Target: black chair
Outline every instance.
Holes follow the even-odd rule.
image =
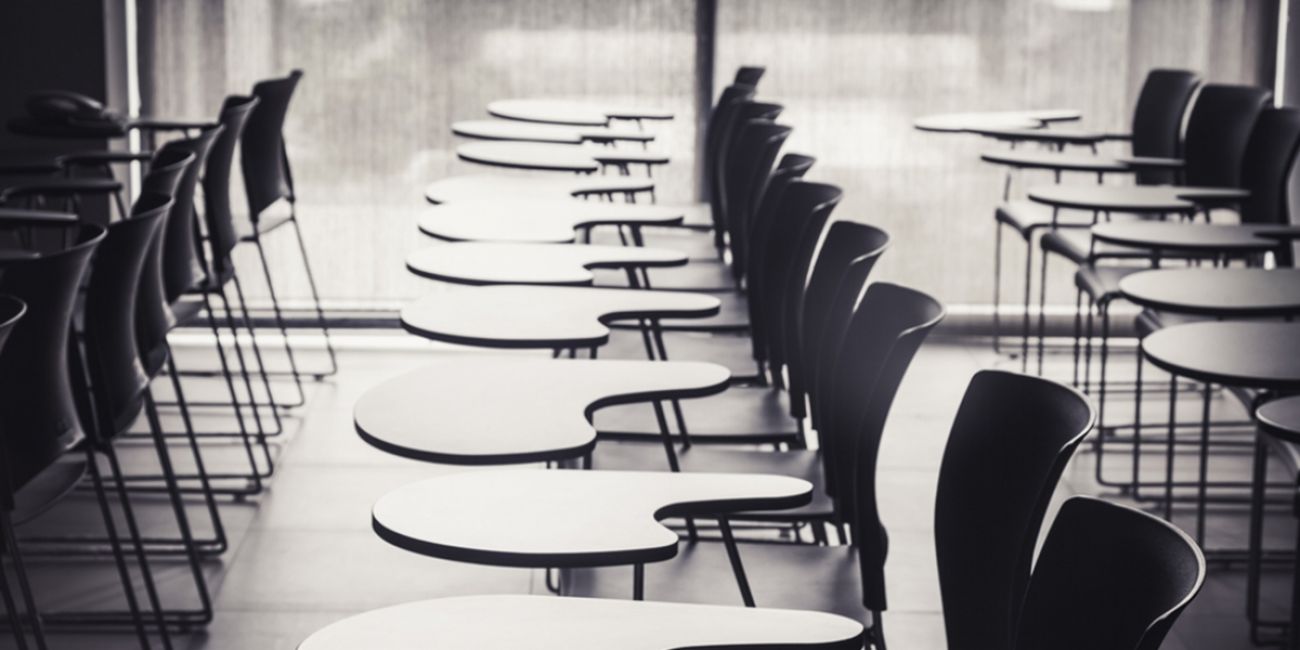
[[[756,86],[763,76],[766,70],[765,66],[741,66],[736,72],[733,83],[738,84],[743,84],[751,86]]]
[[[1011,647],[1028,580],[1035,546],[1048,503],[1067,463],[1096,420],[1088,401],[1074,390],[1047,380],[1001,371],[981,371],[971,379],[949,435],[940,471],[935,507],[935,542],[948,647],[954,650]]]
[[[746,545],[743,554],[751,558],[748,568],[737,573],[748,575],[756,600],[764,605],[830,611],[864,619],[876,644],[883,643],[880,615],[885,608],[883,574],[886,549],[884,528],[877,515],[875,479],[877,450],[889,410],[906,369],[927,334],[943,317],[944,307],[927,294],[893,284],[877,283],[868,286],[846,329],[841,350],[836,356],[827,391],[833,407],[827,409],[828,430],[821,441],[826,485],[842,520],[852,528],[855,546],[770,545],[760,544]],[[720,559],[710,543],[684,547],[679,557],[646,575],[648,592],[672,593],[674,600],[716,602],[718,594],[711,588],[732,571],[732,561]],[[570,593],[577,595],[626,593],[626,577],[594,569],[573,572]],[[856,302],[860,286],[845,286],[838,301]],[[838,583],[860,578],[861,591]],[[817,584],[814,590],[791,588],[809,580]],[[752,452],[756,456],[776,455]]]
[[[1152,159],[1175,159],[1181,157],[1182,129],[1188,105],[1200,81],[1195,73],[1182,70],[1156,69],[1149,73],[1137,100],[1132,119],[1131,156]],[[994,350],[1000,352],[1001,340],[1000,315],[1002,275],[1002,239],[1004,227],[1009,227],[1024,241],[1028,249],[1024,276],[1026,310],[1032,290],[1030,286],[1034,235],[1053,230],[1062,224],[1048,207],[1025,200],[1010,200],[1010,195],[1003,195],[1004,202],[995,210],[994,309]],[[1136,181],[1140,184],[1168,183],[1174,179],[1167,168],[1146,167],[1136,171]]]
[[[242,241],[251,243],[256,248],[266,279],[273,312],[278,326],[282,331],[287,327],[275,289],[270,264],[261,240],[264,236],[284,225],[292,225],[311,294],[317,324],[323,336],[329,360],[328,370],[312,373],[318,379],[337,373],[336,353],[332,343],[296,211],[296,196],[283,133],[283,127],[292,95],[302,75],[301,70],[294,70],[285,78],[265,80],[254,85],[251,94],[260,101],[247,121],[240,141],[242,170],[248,203],[251,231],[242,237]],[[282,200],[288,203],[288,216],[273,219],[264,217],[263,213]],[[292,370],[296,383],[301,380],[295,363]]]
[[[1121,650],[1157,650],[1182,610],[1194,599],[1203,584],[1206,568],[1202,552],[1186,534],[1166,522],[1136,510],[1088,497],[1074,497],[1064,502],[1044,542],[1028,586],[1014,647],[1020,650],[1080,650],[1102,648]]]
[[[42,229],[30,250],[6,252],[0,259],[0,292],[15,296],[27,303],[28,313],[11,333],[0,360],[0,421],[5,426],[0,444],[7,480],[0,483],[4,491],[3,532],[26,608],[26,616],[40,647],[45,647],[44,634],[46,623],[73,626],[102,626],[110,622],[127,622],[134,628],[143,648],[150,647],[149,639],[99,465],[97,451],[106,456],[115,477],[121,472],[112,449],[89,444],[90,431],[83,427],[83,415],[91,410],[75,387],[71,369],[83,367],[70,336],[78,291],[94,250],[106,236],[102,226],[76,226]],[[84,613],[39,613],[36,608],[21,549],[13,529],[45,512],[52,504],[72,490],[88,474],[91,479],[129,611],[88,616]],[[120,481],[114,481],[142,575],[149,571],[130,504]],[[154,622],[159,629],[164,628],[153,580],[144,580]]]

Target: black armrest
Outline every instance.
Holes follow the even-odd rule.
[[[1134,169],[1152,169],[1175,170],[1182,169],[1186,163],[1181,159],[1169,158],[1121,156],[1116,159]]]
[[[30,181],[0,189],[0,196],[6,199],[21,196],[71,196],[81,194],[107,194],[121,191],[123,187],[121,182],[114,179],[98,178],[51,178]]]
[[[152,158],[152,152],[106,151],[86,151],[62,155],[57,158],[58,163],[65,166],[86,165],[93,165],[111,163],[147,162]]]
[[[202,130],[215,127],[218,123],[207,120],[177,120],[173,119],[140,117],[132,120],[128,123],[128,128],[132,129],[156,131],[175,131]]]
[[[25,209],[0,206],[0,227],[19,227],[47,225],[60,225],[72,223],[76,223],[78,219],[74,213],[45,210]]]
[[[0,174],[25,175],[37,175],[57,173],[61,170],[56,155],[49,153],[48,152],[6,152],[0,153]]]

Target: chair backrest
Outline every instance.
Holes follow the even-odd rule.
[[[879,444],[894,397],[910,362],[928,333],[944,317],[944,306],[927,294],[894,284],[877,282],[868,286],[850,320],[832,370],[826,397],[831,400],[823,428],[819,432],[828,492],[834,498],[839,515],[849,523],[858,549],[864,606],[873,611],[885,610],[884,563],[887,549],[886,534],[877,510],[875,480]]]
[[[173,196],[175,200],[170,214],[167,218],[162,237],[163,274],[165,294],[168,304],[174,303],[203,279],[205,275],[197,237],[195,199],[199,178],[214,143],[225,127],[218,125],[204,130],[194,138],[177,141],[176,146],[182,147],[194,154],[195,159],[184,172]]]
[[[721,205],[714,205],[725,200],[722,180],[718,175],[721,168],[722,144],[725,133],[729,131],[739,104],[752,98],[755,92],[753,87],[745,85],[732,85],[723,90],[714,108],[711,112],[705,128],[705,148],[701,165],[710,203],[711,216],[715,232],[720,232],[723,227]]]
[[[104,227],[86,224],[59,228],[67,233],[70,245],[0,264],[0,293],[12,295],[27,304],[27,313],[13,329],[0,358],[0,422],[4,422],[5,450],[13,490],[18,489],[86,437],[72,387],[69,359],[71,325],[79,288],[92,254],[105,235]]]
[[[1178,616],[1200,590],[1207,570],[1202,552],[1188,536],[1172,524],[1137,510],[1089,497],[1073,497],[1063,504],[1043,544],[1027,591],[1015,645],[1018,650],[1079,650],[1101,648],[1117,650],[1157,650]]]
[[[749,249],[765,252],[772,235],[782,197],[787,187],[793,182],[803,177],[816,161],[813,157],[786,153],[768,179],[755,211],[747,240]],[[748,255],[745,283],[750,298],[747,303],[753,359],[764,361],[767,359],[767,341],[760,304],[761,300],[752,298],[763,293],[763,266],[760,262],[765,255]]]
[[[1241,168],[1241,185],[1251,193],[1240,205],[1241,222],[1256,224],[1290,224],[1289,181],[1300,144],[1300,108],[1269,108],[1261,113],[1247,142]]]
[[[214,276],[222,277],[231,265],[230,254],[239,242],[232,209],[230,203],[230,181],[234,152],[248,120],[259,101],[256,97],[240,96],[229,96],[223,103],[219,119],[220,124],[224,127],[209,153],[203,173],[202,182],[205,209],[204,215]]]
[[[815,404],[810,414],[805,403],[807,398],[819,403],[816,393],[816,378],[822,363],[830,363],[834,358],[829,351],[824,352],[821,344],[829,337],[835,337],[834,350],[838,348],[857,299],[872,268],[889,245],[890,237],[885,231],[869,225],[847,221],[837,221],[829,226],[806,287],[794,330],[795,349],[786,354],[791,415],[797,419],[812,415],[814,429],[817,422]],[[851,293],[852,297],[837,305],[835,298],[842,287],[846,297]]]
[[[2,354],[6,342],[12,330],[25,314],[27,306],[22,301],[12,296],[0,295],[0,354]],[[8,466],[8,456],[5,449],[5,428],[4,423],[0,421],[0,506],[6,510],[11,510],[14,504]],[[4,368],[0,368],[0,374],[8,371]]]
[[[87,289],[84,310],[86,361],[94,387],[93,400],[98,425],[94,430],[103,439],[109,439],[125,431],[138,417],[149,380],[141,361],[137,342],[136,307],[147,253],[174,201],[173,197],[163,194],[144,194],[137,199],[130,218],[112,223],[96,252]]]
[[[744,275],[749,253],[748,241],[754,212],[770,177],[779,152],[792,131],[790,127],[776,124],[769,119],[753,119],[742,124],[734,139],[732,150],[732,162],[728,167],[727,189],[728,197],[725,226],[730,238],[732,255],[731,268],[733,277],[738,284]]]
[[[303,74],[301,70],[294,70],[287,77],[259,81],[250,93],[259,100],[256,108],[246,121],[241,140],[241,166],[249,208],[249,218],[256,224],[263,211],[281,199],[296,200],[283,133],[283,128],[291,98]]]
[[[736,72],[733,83],[738,84],[742,84],[756,87],[766,71],[764,66],[742,66]]]
[[[797,180],[789,183],[781,196],[760,263],[763,267],[762,293],[750,292],[750,300],[757,300],[766,344],[764,360],[768,363],[774,378],[779,378],[779,370],[786,362],[788,353],[794,349],[794,341],[798,333],[793,327],[795,320],[787,310],[798,310],[802,302],[802,295],[813,252],[831,214],[842,198],[843,190],[833,185]]]
[[[1155,69],[1150,71],[1141,90],[1133,113],[1131,151],[1134,156],[1169,158],[1181,157],[1181,141],[1183,121],[1190,100],[1199,83],[1199,77],[1191,71],[1166,69]],[[1137,175],[1137,183],[1142,184],[1157,184],[1172,182],[1172,174],[1165,170],[1142,170]]]
[[[137,346],[146,374],[152,377],[161,369],[166,353],[166,334],[176,324],[167,299],[164,277],[164,237],[171,215],[177,212],[173,201],[168,206],[146,252],[136,300],[136,320]],[[158,149],[142,182],[141,197],[150,196],[174,197],[185,172],[197,159],[192,147],[182,141],[171,141]],[[132,212],[156,210],[157,205],[137,203]]]
[[[733,203],[743,202],[740,196],[746,188],[738,188],[733,181],[733,175],[730,170],[737,167],[748,167],[739,154],[739,133],[744,125],[754,120],[775,120],[784,108],[780,105],[750,100],[737,101],[720,138],[718,151],[713,170],[717,191],[710,203],[712,221],[717,226],[714,231],[715,247],[721,252],[725,242],[725,236],[733,219]]]
[[[1016,619],[1027,586],[1033,554],[1047,506],[1065,466],[1096,420],[1088,399],[1068,387],[1044,379],[1002,371],[978,372],[971,380],[951,428],[940,471],[935,512],[935,538],[948,648],[956,650],[1011,647]]]
[[[1184,180],[1187,185],[1209,187],[1237,187],[1240,183],[1240,173],[1246,144],[1257,118],[1272,98],[1270,91],[1262,87],[1240,85],[1208,84],[1201,88],[1189,115],[1184,143]]]

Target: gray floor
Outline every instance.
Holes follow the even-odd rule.
[[[462,354],[465,350],[435,349],[398,334],[372,339],[345,337],[339,376],[310,387],[307,406],[292,410],[285,435],[277,438],[276,472],[269,492],[243,502],[224,501],[221,512],[233,546],[222,558],[205,563],[217,616],[206,629],[177,637],[176,648],[207,649],[291,649],[313,630],[351,613],[408,600],[479,593],[545,593],[541,572],[460,564],[422,557],[390,547],[370,532],[369,507],[380,494],[404,483],[455,469],[396,459],[366,445],[352,431],[350,409],[358,394],[379,381],[417,366],[438,354]],[[1018,363],[993,354],[985,342],[936,340],[923,347],[898,394],[881,451],[882,515],[891,532],[889,642],[895,648],[943,648],[944,642],[931,539],[934,484],[949,424],[971,374],[985,367],[1018,368]],[[1250,648],[1244,620],[1244,575],[1238,566],[1215,565],[1204,592],[1179,623],[1165,648]],[[34,560],[35,586],[44,609],[121,608],[120,585],[107,562]],[[94,501],[79,493],[20,531],[29,537],[52,531],[95,532]],[[1074,460],[1056,501],[1072,493],[1115,494],[1094,482],[1097,454],[1087,449]],[[1219,507],[1208,518],[1209,546],[1240,545],[1245,520],[1240,508]],[[166,602],[187,606],[197,603],[193,583],[183,565],[164,561],[157,565]],[[130,634],[54,635],[54,648],[137,648]],[[167,532],[172,522],[162,501],[138,498],[138,515],[149,533]],[[1289,572],[1277,572],[1267,579],[1265,611],[1277,617],[1288,605]],[[1249,458],[1236,450],[1214,456],[1212,475],[1243,477]],[[242,447],[214,445],[209,471],[242,466]],[[1269,521],[1271,542],[1284,546],[1293,536],[1290,517],[1280,509]],[[153,464],[150,447],[134,444],[123,447],[124,462],[136,472]],[[1127,453],[1106,455],[1105,473],[1115,477],[1128,474]],[[1106,420],[1114,424],[1131,418],[1132,402],[1116,398]],[[206,379],[190,382],[191,399],[200,394],[217,395],[221,386]],[[1166,401],[1161,395],[1148,402],[1144,417],[1163,422]],[[1215,418],[1236,419],[1242,416],[1229,400],[1215,399]],[[1069,367],[1067,354],[1049,359],[1048,374],[1064,377]],[[211,528],[198,501],[189,508],[200,534]],[[715,600],[740,604],[733,586],[723,581]],[[1143,459],[1143,470],[1154,476],[1164,471],[1159,455]],[[229,418],[216,414],[202,417],[205,427],[232,427]],[[211,360],[193,350],[185,350],[184,361],[196,368]],[[1175,521],[1193,531],[1192,511],[1180,507]],[[1180,452],[1178,473],[1192,469],[1192,456]],[[1195,417],[1198,404],[1186,399],[1187,418]],[[1114,377],[1126,374],[1126,362],[1118,361]]]

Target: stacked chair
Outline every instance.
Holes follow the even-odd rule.
[[[305,374],[322,378],[338,370],[317,297],[313,308],[328,353],[328,367],[304,371],[290,344],[287,320],[271,286],[273,324],[280,332],[294,392],[290,400],[276,392],[258,331],[236,269],[233,250],[246,243],[256,249],[268,283],[272,272],[261,238],[289,223],[302,243],[296,212],[282,218],[267,215],[273,203],[295,201],[281,129],[297,74],[255,85],[253,95],[227,97],[213,121],[128,120],[122,129],[144,131],[150,150],[71,153],[41,163],[0,170],[0,304],[3,308],[0,371],[6,394],[0,402],[0,472],[3,476],[4,598],[7,624],[18,647],[46,648],[48,631],[131,630],[143,648],[174,647],[173,634],[203,627],[214,617],[205,559],[219,557],[231,547],[222,518],[222,497],[245,499],[264,491],[275,468],[275,437],[288,433],[284,411],[306,403]],[[34,564],[53,558],[100,558],[114,565],[125,609],[80,611],[50,606]],[[59,537],[40,532],[42,515],[89,489],[102,519]],[[168,336],[182,326],[208,329],[219,368],[181,367]],[[168,535],[147,533],[135,513],[149,494],[161,495],[173,518]],[[252,232],[238,223],[230,201],[230,181],[236,149],[241,150]],[[158,568],[179,563],[192,586],[192,596],[160,584]],[[203,400],[192,398],[193,376],[217,378],[228,399]],[[143,170],[139,193],[130,197],[114,166],[138,162]],[[149,469],[127,471],[118,450],[153,451]],[[101,196],[111,200],[108,225],[95,225],[85,207]],[[199,411],[231,424],[208,430],[198,429]],[[247,466],[213,467],[221,452],[232,452]],[[208,521],[200,533],[186,505],[197,502]],[[23,118],[10,123],[16,128],[37,118]],[[83,136],[58,130],[59,137]]]
[[[876,460],[885,432],[890,408],[914,356],[944,315],[945,307],[922,291],[868,279],[890,236],[874,225],[830,219],[843,191],[807,178],[813,158],[779,151],[792,128],[775,123],[781,107],[753,99],[761,68],[743,68],[708,119],[704,169],[710,219],[653,224],[649,209],[625,208],[597,217],[577,185],[478,175],[435,182],[425,193],[435,205],[419,229],[444,241],[409,257],[406,266],[419,275],[455,284],[403,308],[403,327],[424,338],[482,347],[549,350],[554,359],[466,354],[384,382],[360,396],[353,415],[361,439],[384,452],[427,462],[462,465],[547,464],[546,468],[497,468],[447,474],[398,488],[375,502],[371,527],[384,541],[413,553],[471,563],[544,570],[548,588],[562,596],[478,596],[407,603],[346,618],[311,635],[300,647],[317,650],[373,645],[606,647],[633,633],[649,647],[885,647],[890,542],[877,505]],[[1032,561],[1059,477],[1097,418],[1086,396],[1048,379],[986,370],[973,376],[952,427],[936,493],[935,543],[950,648],[1156,648],[1204,579],[1204,558],[1184,533],[1145,513],[1083,496],[1066,501],[1049,527],[1038,562]],[[495,220],[491,196],[554,195],[556,186],[572,198],[554,209],[590,215],[571,219],[575,232],[521,244],[512,232],[462,225],[476,214]],[[691,406],[725,398],[732,413],[778,406],[777,427],[701,426]],[[717,351],[742,342],[747,366]],[[713,259],[694,259],[702,241],[714,251]],[[665,335],[690,330],[693,343]],[[438,427],[422,424],[421,413],[439,418]],[[561,274],[556,259],[581,267]],[[618,346],[621,333],[640,345]],[[540,170],[561,166],[529,159]]]

